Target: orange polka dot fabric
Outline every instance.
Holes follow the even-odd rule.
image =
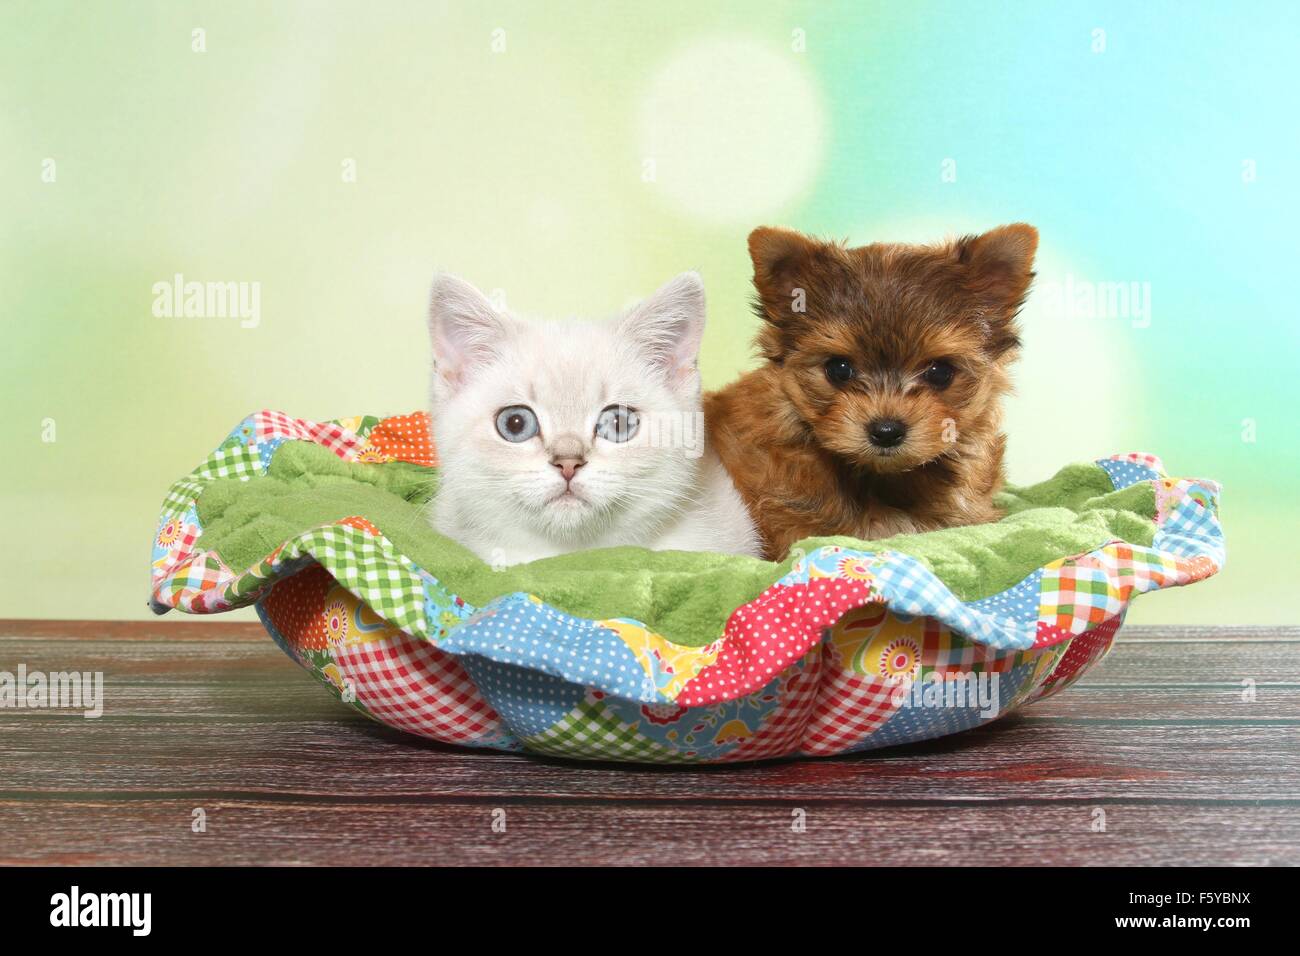
[[[371,522],[359,516],[350,516],[340,520],[338,524],[355,528],[377,537],[381,536],[380,530]]]
[[[438,461],[431,434],[430,416],[424,412],[416,412],[409,415],[395,416],[382,419],[370,432],[368,444],[357,458],[361,459],[368,452],[373,452],[390,460],[396,460],[436,468]]]
[[[313,563],[292,576],[279,580],[263,600],[265,614],[273,620],[280,635],[293,649],[322,651],[328,648],[327,631],[324,612],[325,597],[336,581],[323,566]]]

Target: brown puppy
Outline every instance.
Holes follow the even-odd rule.
[[[765,364],[704,400],[709,442],[722,458],[763,536],[766,557],[779,560],[796,541],[809,536],[846,535],[867,539],[998,519],[992,496],[1002,485],[1005,436],[1000,432],[1001,398],[1011,388],[1007,370],[1020,348],[1016,319],[1031,281],[1038,232],[1029,224],[1013,224],[941,245],[872,244],[855,248],[816,240],[790,230],[762,227],[748,237],[757,294],[755,309],[763,324],[757,340]]]

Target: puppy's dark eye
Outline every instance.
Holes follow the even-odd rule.
[[[952,364],[943,360],[935,360],[929,364],[922,375],[923,381],[935,388],[941,390],[947,387],[952,382],[956,370]]]
[[[855,370],[848,358],[837,356],[829,359],[825,365],[825,372],[827,377],[833,384],[840,385],[847,383],[855,376]]]

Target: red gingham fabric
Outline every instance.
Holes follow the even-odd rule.
[[[480,694],[457,659],[426,642],[399,632],[374,643],[345,643],[334,650],[335,659],[345,678],[353,682],[357,701],[383,723],[425,737],[449,743],[461,743],[508,735],[499,716]]]
[[[897,709],[910,683],[896,683],[877,675],[862,674],[842,669],[831,658],[832,651],[827,647],[826,674],[810,719],[805,728],[802,753],[811,756],[826,756],[839,753],[879,729]]]
[[[762,725],[756,734],[722,757],[721,762],[755,760],[784,755],[795,751],[803,735],[817,696],[821,677],[822,655],[817,648],[805,656],[798,668],[792,668],[781,690],[781,703]]]
[[[172,549],[182,554],[191,553],[194,549],[195,544],[200,535],[200,530],[198,526],[194,524],[186,524],[183,530],[182,537],[178,543]]]
[[[185,521],[183,517],[178,515],[170,520],[169,525],[173,525],[178,535],[175,541],[167,545],[168,552],[153,568],[152,575],[154,579],[165,577],[179,570],[180,565],[193,554],[200,532],[199,526]],[[160,535],[164,532],[160,528]]]
[[[264,410],[254,416],[255,435],[258,441],[280,438],[313,442],[327,448],[340,457],[351,458],[365,444],[364,440],[354,433],[335,423],[319,423],[304,419],[295,419],[277,411]]]

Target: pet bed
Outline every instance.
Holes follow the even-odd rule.
[[[831,538],[803,541],[783,563],[724,555],[621,548],[579,553],[497,569],[431,529],[425,516],[439,479],[426,414],[315,422],[265,410],[246,418],[201,466],[171,487],[154,541],[151,602],[155,612],[213,613],[253,604],[277,644],[349,705],[390,727],[447,743],[586,759],[644,762],[720,762],[851,753],[947,735],[1005,715],[1067,686],[1109,651],[1130,601],[1139,593],[1198,581],[1218,571],[1225,557],[1214,481],[1165,477],[1156,457],[1134,454],[1065,467],[1050,480],[1000,494],[1001,522],[870,542]]]

